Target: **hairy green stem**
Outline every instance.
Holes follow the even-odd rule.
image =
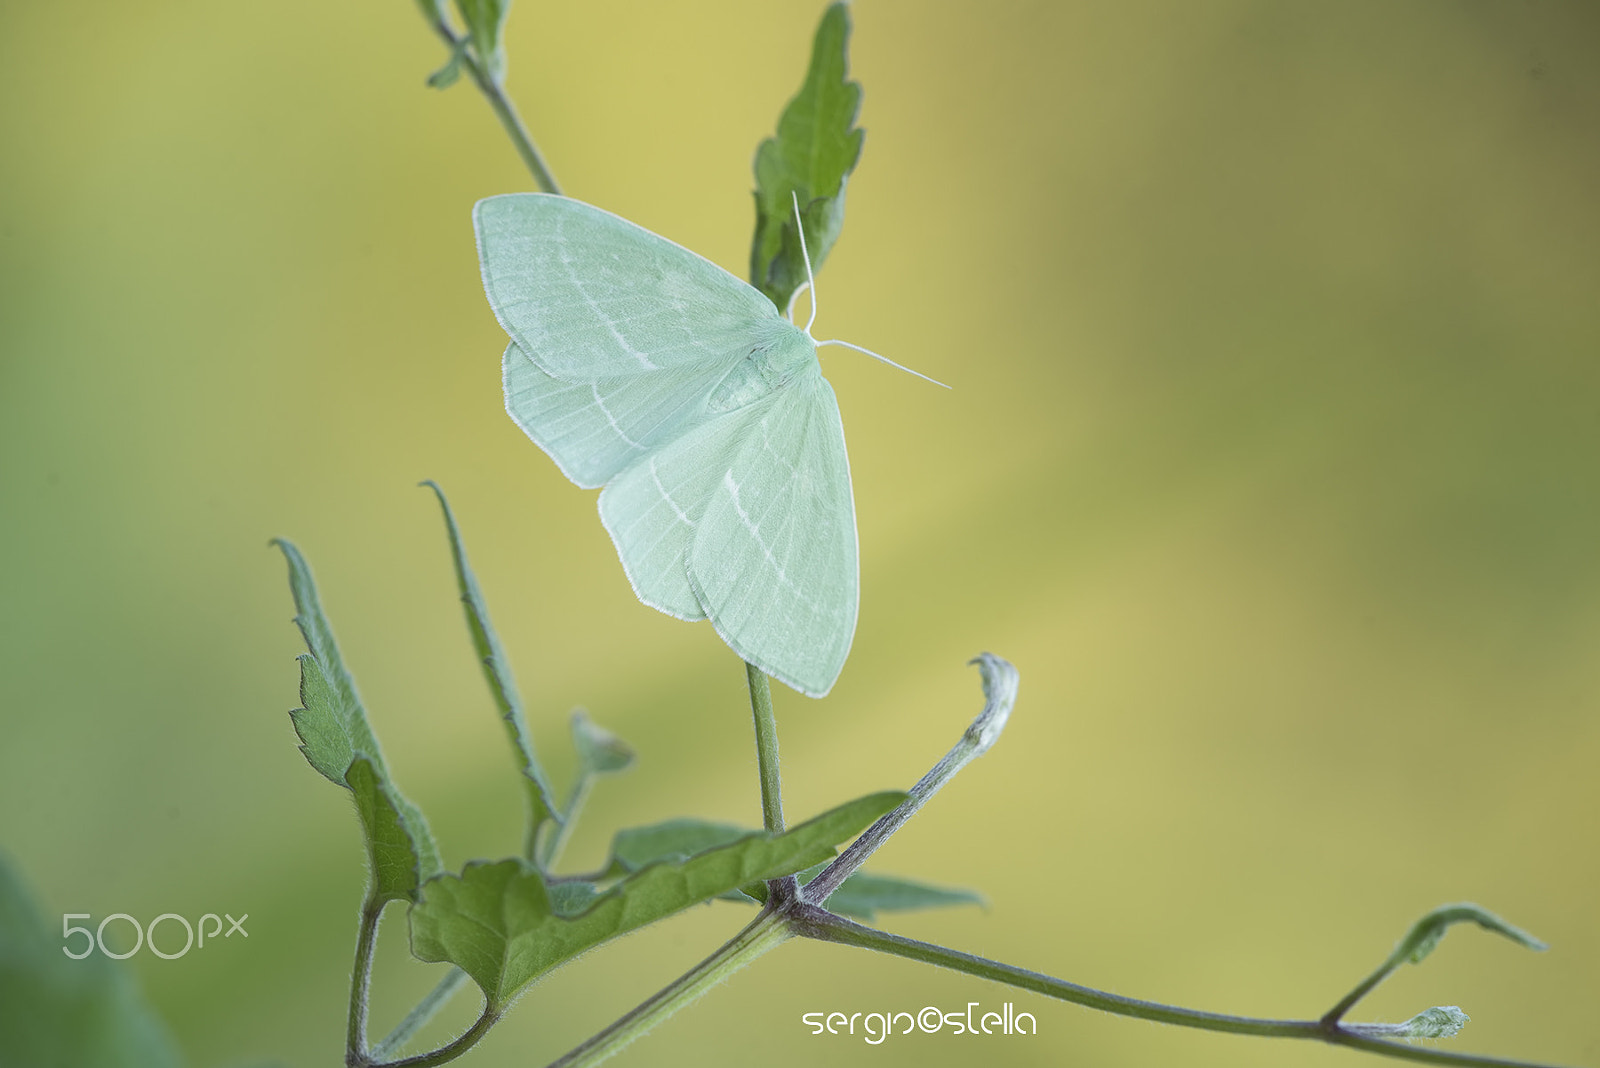
[[[382,1062],[365,1059],[358,1062],[351,1062],[352,1068],[430,1068],[447,1063],[459,1057],[477,1043],[483,1036],[500,1019],[500,1013],[486,1004],[482,1013],[470,1028],[455,1040],[431,1052],[388,1062]]]
[[[1035,972],[871,928],[818,909],[807,909],[796,925],[798,934],[816,939],[878,951],[956,970],[1107,1012],[1159,1022],[1251,1035],[1279,1037],[1306,1037],[1304,1032],[1317,1024],[1241,1017],[1185,1009],[1108,993]]]
[[[579,814],[587,799],[595,777],[592,773],[583,773],[575,782],[567,803],[553,833],[546,835],[543,849],[539,852],[538,863],[541,870],[547,870],[557,863],[571,835]]]
[[[1121,996],[980,957],[867,927],[813,906],[801,904],[793,915],[793,931],[802,936],[881,952],[955,970],[1112,1014],[1186,1027],[1251,1036],[1308,1039],[1339,1045],[1400,1059],[1468,1068],[1549,1068],[1536,1063],[1445,1051],[1378,1039],[1360,1031],[1366,1025],[1330,1023],[1322,1020],[1272,1020],[1206,1012]]]
[[[1391,959],[1387,961],[1353,989],[1322,1017],[1322,1022],[1327,1025],[1337,1025],[1344,1015],[1358,1002],[1385,980],[1399,965]]]
[[[754,723],[762,800],[764,828],[771,833],[782,833],[785,829],[781,795],[778,744],[769,680],[765,673],[753,664],[745,663]]]
[[[1458,1066],[1465,1068],[1555,1068],[1539,1063],[1469,1054],[1455,1053],[1379,1039],[1357,1033],[1352,1028],[1359,1025],[1335,1026],[1331,1032],[1307,1037],[1317,1037],[1328,1043],[1366,1051],[1388,1057],[1425,1063]]]
[[[375,950],[377,929],[384,903],[370,899],[363,903],[351,983],[347,1030],[347,1064],[358,1064],[366,1059],[366,1036],[371,969]]]
[[[694,968],[625,1015],[551,1064],[548,1068],[582,1068],[602,1062],[657,1025],[687,1006],[733,974],[790,937],[791,931],[778,912],[767,910],[761,914],[737,935]]]
[[[747,683],[749,688],[755,732],[764,826],[769,833],[782,833],[785,829],[781,792],[781,780],[777,733],[769,680],[765,673],[753,664],[746,662]],[[768,881],[769,898],[775,905],[795,899],[799,892],[796,876],[790,875]]]
[[[499,84],[484,68],[479,59],[463,48],[464,42],[443,18],[429,21],[436,32],[459,58],[491,106],[541,191],[558,195],[563,193],[513,105]]]
[[[437,985],[402,1020],[386,1037],[372,1048],[370,1055],[374,1060],[380,1061],[404,1047],[432,1018],[468,980],[467,974],[459,968],[452,966]]]
[[[539,865],[539,860],[542,824],[530,819],[525,830],[523,844],[522,856],[530,862]]]

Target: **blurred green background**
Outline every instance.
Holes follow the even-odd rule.
[[[989,648],[1020,666],[1022,695],[1007,735],[879,855],[877,870],[982,888],[992,908],[888,918],[890,928],[1133,995],[1255,1015],[1316,1015],[1371,967],[1418,914],[1443,901],[1476,899],[1551,942],[1544,956],[1465,930],[1370,999],[1368,1019],[1459,1003],[1474,1017],[1456,1048],[1590,1065],[1600,1062],[1600,835],[1600,12],[1591,3],[863,3],[852,48],[868,135],[842,239],[821,278],[821,332],[869,346],[955,386],[940,391],[840,349],[823,356],[845,414],[859,514],[864,602],[851,662],[826,701],[777,693],[788,811],[797,818],[874,789],[908,785],[950,744],[982,703],[968,656]],[[362,861],[349,803],[297,754],[289,723],[300,647],[275,534],[304,549],[401,786],[428,812],[451,864],[516,850],[520,794],[461,622],[429,476],[450,493],[553,772],[564,782],[566,712],[580,703],[641,751],[637,771],[600,789],[568,859],[596,862],[614,828],[682,814],[760,823],[743,671],[708,627],[677,623],[634,601],[593,506],[502,414],[498,329],[480,290],[468,213],[477,197],[531,187],[484,102],[465,83],[441,95],[422,82],[445,58],[410,4],[101,3],[9,6],[0,49],[0,590],[0,843],[29,875],[46,914],[249,912],[249,934],[169,962],[143,953],[129,961],[193,1066],[338,1064]],[[745,273],[752,220],[750,157],[799,83],[821,4],[518,2],[509,25],[510,88],[566,189]],[[776,952],[623,1055],[618,1064],[682,1064],[746,1053],[770,1063],[1319,1065],[1375,1063],[1357,1054],[1146,1026],[846,948],[798,944]],[[747,918],[719,903],[588,956],[537,987],[464,1064],[543,1064],[702,957]],[[811,1038],[802,1012],[960,1006],[970,999],[1034,1012],[1038,1039]],[[390,911],[376,983],[374,1029],[386,1030],[437,974],[404,960],[401,913]],[[471,1017],[465,995],[432,1034]]]

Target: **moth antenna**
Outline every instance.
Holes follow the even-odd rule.
[[[791,188],[791,195],[797,228],[807,275],[806,287],[811,293],[811,308],[805,332],[809,335],[817,314],[817,297],[814,282],[814,278],[805,239],[803,223],[798,203],[797,192]],[[790,302],[791,311],[793,304],[793,295]],[[798,287],[794,296],[799,293]]]
[[[888,365],[929,382],[947,389],[952,388],[946,384],[905,366],[899,364],[881,355],[863,347],[841,340],[832,339],[815,342],[818,348],[829,345],[835,345],[845,347],[872,357]]]
[[[805,331],[809,335],[817,314],[817,300],[813,274],[805,239],[803,224],[798,203],[797,192],[792,189],[791,194],[796,223],[807,273],[807,282],[795,290],[790,299],[788,309],[788,317],[793,323],[793,305],[803,289],[811,292],[811,309]],[[833,339],[815,342],[816,348],[831,345],[842,346],[867,355],[893,367],[946,389],[952,388],[931,377],[899,364],[873,351],[846,341]]]
[[[791,296],[785,313],[791,324],[795,323],[793,309],[800,295],[811,288],[811,284],[809,281],[800,285]]]

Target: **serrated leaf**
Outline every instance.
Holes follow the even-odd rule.
[[[455,6],[466,28],[476,54],[496,84],[504,80],[505,62],[502,39],[504,25],[509,12],[511,0],[455,0]]]
[[[64,955],[61,929],[51,930],[9,859],[0,853],[0,1061],[7,1065],[73,1068],[174,1068],[181,1063],[176,1048],[162,1020],[142,997],[129,968],[96,952],[76,961]],[[83,935],[75,935],[67,945],[81,952]]]
[[[393,783],[349,672],[345,669],[307,563],[297,549],[285,539],[274,539],[289,563],[291,589],[297,609],[296,621],[309,649],[300,659],[302,708],[290,713],[305,758],[321,774],[355,794],[371,868],[370,899],[380,902],[413,895],[419,883],[442,870],[438,849],[420,809],[404,797]]]
[[[302,707],[290,712],[291,722],[302,743],[299,748],[313,768],[334,783],[345,786],[344,775],[354,757],[350,730],[338,711],[338,698],[321,665],[310,653],[297,657],[301,672],[300,695]]]
[[[290,714],[302,741],[302,750],[314,768],[339,785],[345,785],[343,774],[354,751],[367,754],[382,772],[384,767],[380,749],[350,675],[346,670],[321,605],[309,567],[297,548],[285,539],[273,539],[288,561],[291,589],[297,612],[294,621],[302,634],[317,671],[308,674],[302,657],[302,701],[305,707]],[[317,706],[306,699],[308,690]],[[301,731],[302,721],[308,723],[308,730]]]
[[[826,10],[814,38],[811,60],[803,86],[781,114],[776,135],[759,144],[754,163],[757,217],[751,255],[751,282],[782,309],[807,276],[794,214],[794,198],[798,198],[812,269],[817,272],[838,238],[843,222],[846,180],[859,160],[865,133],[854,124],[862,101],[860,85],[848,79],[849,4],[839,1]]]
[[[459,593],[473,646],[503,724],[522,778],[529,812],[527,839],[530,858],[541,827],[558,816],[553,794],[537,757],[520,697],[511,672],[510,665],[491,623],[484,597],[468,561],[457,522],[442,489],[431,480],[423,483],[435,492],[446,524]]]
[[[460,875],[439,876],[422,887],[422,900],[410,912],[412,952],[423,961],[456,963],[481,987],[491,1012],[503,1008],[524,985],[567,960],[603,942],[751,882],[792,874],[832,854],[834,845],[854,835],[905,798],[903,793],[890,792],[867,796],[834,809],[776,836],[761,831],[677,862],[659,862],[634,873],[597,898],[587,910],[576,916],[562,916],[542,873],[523,859],[470,863]]]
[[[579,775],[609,774],[620,772],[630,767],[636,757],[633,749],[614,734],[594,723],[585,710],[575,709],[571,717],[572,740],[580,762]]]
[[[1548,947],[1542,941],[1510,924],[1478,905],[1469,902],[1438,907],[1418,921],[1396,947],[1390,961],[1397,963],[1404,960],[1414,964],[1419,963],[1429,955],[1442,939],[1449,927],[1462,922],[1473,922],[1486,929],[1500,934],[1527,948],[1542,951]]]
[[[443,871],[442,862],[425,820],[417,808],[395,792],[363,754],[357,754],[346,773],[346,780],[354,796],[368,851],[371,883],[369,899],[375,903],[414,898],[420,884]]]

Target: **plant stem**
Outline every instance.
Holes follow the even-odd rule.
[[[374,1060],[382,1060],[404,1047],[469,978],[460,968],[452,967],[434,988],[402,1020],[386,1037],[372,1048],[370,1055]]]
[[[750,693],[755,732],[764,826],[769,833],[782,833],[785,829],[781,793],[781,781],[777,734],[770,689],[770,681],[764,672],[753,664],[745,662],[747,681]],[[796,876],[790,875],[768,881],[769,899],[775,906],[798,899],[799,889]]]
[[[985,706],[953,748],[910,789],[908,799],[875,822],[803,889],[804,899],[811,904],[822,905],[832,893],[959,771],[991,747],[1003,731],[1016,699],[1019,676],[1014,666],[1000,657],[985,652],[973,661],[980,667]]]
[[[1105,1012],[1179,1026],[1244,1035],[1315,1040],[1406,1060],[1471,1068],[1547,1068],[1536,1063],[1445,1051],[1382,1040],[1360,1033],[1361,1024],[1342,1025],[1319,1020],[1273,1020],[1212,1013],[1125,997],[991,960],[867,927],[810,905],[802,905],[792,914],[794,933],[811,938],[869,949],[959,971]]]
[[[1159,1022],[1244,1034],[1279,1037],[1305,1037],[1304,1031],[1317,1028],[1315,1023],[1246,1018],[1185,1009],[1108,993],[1009,965],[867,927],[823,910],[807,910],[796,931],[803,936],[887,953],[971,974],[1103,1011]]]
[[[347,1064],[354,1064],[366,1061],[366,1037],[371,969],[374,955],[377,929],[384,903],[370,898],[363,903],[350,990],[350,998],[347,1028]]]
[[[575,783],[567,803],[556,825],[555,831],[546,837],[544,847],[537,858],[540,869],[547,871],[557,863],[569,839],[581,810],[586,801],[594,780],[594,775],[584,772]]]
[[[784,832],[785,828],[781,795],[778,744],[769,680],[763,671],[753,664],[745,663],[754,722],[761,791],[764,826],[767,831],[775,834]]]
[[[562,191],[515,108],[501,87],[465,46],[465,40],[457,36],[441,12],[428,21],[453,54],[458,56],[491,106],[541,191],[562,196]],[[347,1064],[371,1064],[365,1044],[371,967],[377,923],[383,905],[369,902],[363,909],[352,986],[347,1041]],[[378,1046],[374,1053],[380,1057],[404,1045],[460,987],[466,974],[454,968],[401,1022]],[[498,1020],[499,1013],[490,1013],[488,1005],[470,1030],[454,1042],[433,1053],[393,1063],[397,1065],[421,1065],[442,1064],[469,1048]],[[539,821],[531,823],[525,841],[525,856],[534,860],[538,843]],[[512,713],[492,671],[490,683],[505,717]],[[567,828],[562,825],[553,854],[565,840]],[[540,799],[544,800],[542,776],[534,776]]]
[[[502,88],[484,68],[476,57],[464,49],[464,40],[458,37],[443,17],[429,22],[455,55],[459,52],[461,61],[490,104],[538,186],[544,192],[562,196],[561,190],[516,110]]]
[[[585,1068],[607,1059],[669,1017],[687,1006],[733,974],[790,937],[790,928],[778,912],[767,909],[737,935],[694,968],[625,1015],[551,1064],[548,1068]]]
[[[1392,959],[1387,961],[1353,989],[1322,1017],[1322,1022],[1326,1025],[1337,1025],[1342,1018],[1352,1007],[1380,984],[1399,966]]]
[[[1328,1043],[1366,1051],[1388,1057],[1425,1063],[1458,1066],[1465,1068],[1554,1068],[1539,1063],[1468,1054],[1456,1053],[1373,1038],[1353,1032],[1349,1027],[1340,1026],[1327,1033],[1306,1037],[1317,1037]]]
[[[499,1019],[500,1013],[486,1004],[482,1014],[467,1031],[450,1043],[431,1052],[388,1062],[380,1062],[364,1059],[355,1063],[361,1068],[432,1068],[446,1063],[460,1056],[478,1042],[483,1036]]]

